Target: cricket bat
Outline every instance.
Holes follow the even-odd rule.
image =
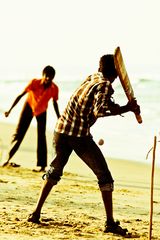
[[[128,76],[128,74],[126,70],[122,55],[120,48],[121,47],[117,47],[115,50],[114,57],[115,68],[116,68],[119,78],[125,93],[129,101],[133,101],[134,99],[136,102],[136,99],[134,95],[134,93],[130,80]],[[137,118],[138,123],[142,123],[142,118],[140,114],[136,114],[135,112],[136,120]]]

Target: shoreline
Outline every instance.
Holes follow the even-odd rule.
[[[34,123],[33,121],[24,138],[20,147],[16,153],[11,160],[12,161],[17,163],[24,167],[29,167],[33,168],[36,164],[36,157],[37,137],[36,127],[34,124],[36,123],[33,118]],[[16,126],[16,124],[11,123],[7,121],[6,122],[2,121],[0,121],[0,166],[6,157],[7,153],[7,152],[9,148],[12,135]],[[54,127],[54,123],[52,129],[46,129],[47,148],[48,150],[48,167],[54,154],[54,150],[52,144]],[[147,160],[145,158],[138,160],[134,160],[130,158],[123,158],[108,156],[105,158],[110,159],[128,161],[137,163],[141,163],[147,165],[151,165],[152,158],[152,154],[150,153]],[[105,145],[99,146],[102,151],[104,155],[106,155],[104,150],[106,146]],[[156,160],[154,165],[158,168],[160,168],[160,164]],[[96,142],[98,142],[98,138],[94,138]],[[21,160],[19,159],[23,159],[23,163]]]

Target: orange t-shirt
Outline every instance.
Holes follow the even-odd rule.
[[[41,79],[35,79],[31,80],[27,87],[25,89],[26,93],[27,91],[28,93],[27,101],[32,109],[33,115],[37,116],[42,113],[45,112],[48,106],[48,102],[51,98],[56,101],[58,100],[58,96],[59,90],[56,84],[52,82],[51,86],[45,89],[41,82]]]

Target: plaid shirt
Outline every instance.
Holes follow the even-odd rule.
[[[106,116],[106,111],[109,110],[108,105],[108,101],[113,93],[113,90],[111,84],[108,80],[104,78],[101,72],[99,72],[89,76],[80,86],[71,97],[66,108],[61,116],[58,120],[55,128],[55,132],[62,133],[72,136],[78,136],[76,137],[86,136],[90,134],[90,127],[94,124],[98,117]]]

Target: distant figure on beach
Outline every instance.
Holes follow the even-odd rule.
[[[113,215],[112,192],[114,189],[114,181],[105,159],[100,149],[93,139],[90,133],[90,128],[96,121],[100,117],[119,115],[130,111],[138,113],[140,112],[140,107],[135,102],[129,102],[125,105],[121,106],[115,103],[112,97],[114,91],[112,87],[112,83],[117,77],[117,73],[115,68],[113,55],[108,54],[101,57],[100,59],[98,72],[87,77],[87,78],[74,93],[71,97],[61,117],[59,118],[55,127],[54,138],[56,155],[51,163],[50,168],[43,176],[44,182],[34,211],[29,215],[28,220],[29,222],[38,223],[40,222],[40,216],[42,207],[53,186],[56,185],[63,175],[63,170],[73,150],[76,152],[76,153],[93,172],[96,175],[99,188],[101,192],[106,214],[106,219],[104,232],[110,232],[125,236],[128,230],[121,227],[119,221],[115,221]]]
[[[45,171],[45,167],[47,166],[47,155],[46,132],[46,113],[48,105],[48,102],[52,97],[54,109],[58,118],[60,117],[59,108],[57,103],[59,90],[57,85],[53,81],[55,74],[55,70],[52,66],[47,66],[42,70],[42,79],[35,79],[31,80],[22,93],[19,95],[17,97],[9,110],[5,112],[5,116],[8,117],[11,111],[23,96],[28,93],[28,95],[21,112],[18,124],[11,143],[11,147],[8,156],[7,161],[2,165],[4,166],[8,165],[10,160],[18,149],[24,137],[33,117],[35,117],[37,121],[37,165],[39,169],[35,169],[35,171]]]

